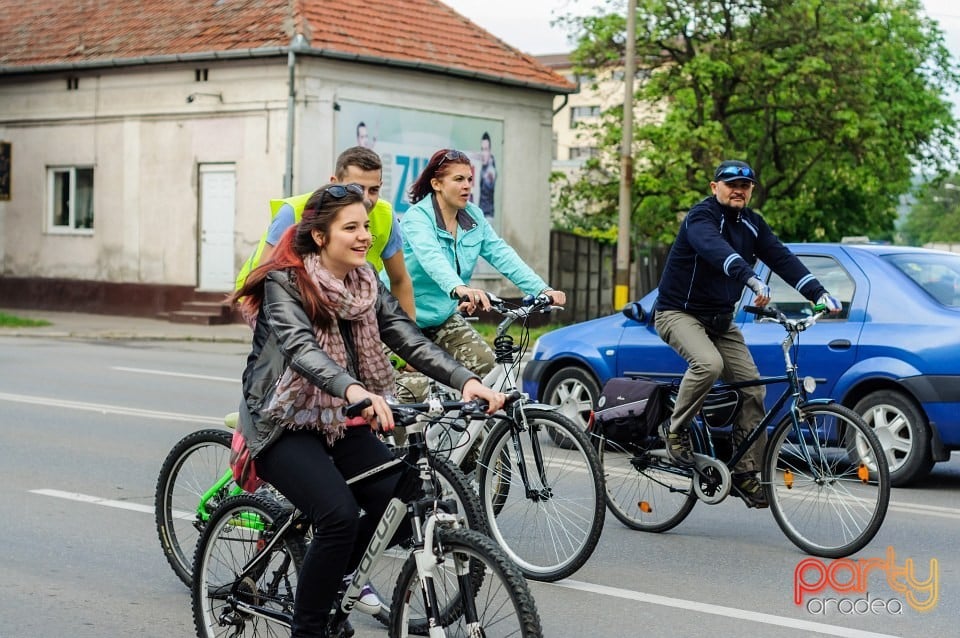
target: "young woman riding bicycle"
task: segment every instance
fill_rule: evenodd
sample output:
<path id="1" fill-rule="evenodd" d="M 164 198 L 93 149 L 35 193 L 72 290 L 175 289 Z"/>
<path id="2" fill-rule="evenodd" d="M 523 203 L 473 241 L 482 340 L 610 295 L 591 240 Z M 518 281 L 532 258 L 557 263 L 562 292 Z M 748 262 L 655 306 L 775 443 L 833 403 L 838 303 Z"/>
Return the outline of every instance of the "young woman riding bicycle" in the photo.
<path id="1" fill-rule="evenodd" d="M 243 376 L 243 394 L 238 425 L 255 460 L 257 472 L 310 518 L 315 530 L 298 579 L 291 636 L 327 637 L 330 608 L 344 575 L 354 570 L 394 489 L 398 475 L 348 488 L 345 480 L 392 458 L 392 453 L 369 427 L 375 424 L 387 432 L 393 428 L 393 416 L 383 394 L 393 392 L 393 372 L 382 349 L 381 341 L 419 370 L 461 391 L 465 400 L 476 398 L 487 400 L 491 414 L 503 406 L 505 396 L 482 385 L 479 378 L 423 336 L 366 264 L 366 252 L 371 242 L 362 187 L 332 183 L 317 190 L 306 205 L 301 222 L 285 232 L 269 261 L 252 272 L 234 298 L 249 317 L 256 317 L 252 347 Z M 343 414 L 343 405 L 370 399 L 361 419 L 347 421 Z"/>
<path id="2" fill-rule="evenodd" d="M 561 306 L 566 302 L 565 292 L 551 289 L 492 228 L 480 208 L 469 201 L 474 181 L 473 166 L 468 156 L 454 149 L 441 149 L 434 153 L 410 189 L 411 206 L 401 218 L 404 246 L 404 258 L 414 286 L 417 322 L 427 336 L 477 374 L 484 375 L 494 367 L 496 355 L 477 332 L 460 314 L 461 310 L 472 315 L 479 309 L 490 310 L 490 301 L 484 291 L 469 285 L 474 270 L 481 257 L 527 295 L 547 294 L 554 305 Z M 398 395 L 403 400 L 422 400 L 427 390 L 426 379 L 404 376 L 399 382 Z"/>

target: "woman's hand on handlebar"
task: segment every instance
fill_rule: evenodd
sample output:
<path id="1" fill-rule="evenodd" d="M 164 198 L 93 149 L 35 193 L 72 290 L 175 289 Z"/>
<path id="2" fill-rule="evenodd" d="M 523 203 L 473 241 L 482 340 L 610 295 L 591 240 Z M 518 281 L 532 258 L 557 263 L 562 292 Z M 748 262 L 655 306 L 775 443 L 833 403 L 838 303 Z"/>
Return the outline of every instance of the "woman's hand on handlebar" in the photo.
<path id="1" fill-rule="evenodd" d="M 566 295 L 564 291 L 549 289 L 551 290 L 546 290 L 542 293 L 550 298 L 553 305 L 558 306 L 564 306 L 566 303 Z"/>
<path id="2" fill-rule="evenodd" d="M 494 390 L 482 384 L 478 378 L 472 378 L 466 382 L 461 390 L 461 396 L 464 401 L 471 401 L 475 399 L 481 399 L 487 402 L 488 406 L 487 413 L 492 414 L 501 409 L 505 403 L 506 397 L 503 393 Z"/>
<path id="3" fill-rule="evenodd" d="M 454 293 L 459 302 L 458 307 L 458 311 L 465 312 L 470 315 L 474 314 L 479 308 L 488 312 L 491 308 L 490 301 L 485 291 L 481 289 L 464 286 L 458 286 L 454 289 Z"/>
<path id="4" fill-rule="evenodd" d="M 373 429 L 388 432 L 392 431 L 395 426 L 392 409 L 383 396 L 370 392 L 358 384 L 351 384 L 345 392 L 345 399 L 350 403 L 356 403 L 365 400 L 370 400 L 370 405 L 361 412 L 361 416 L 370 424 Z"/>

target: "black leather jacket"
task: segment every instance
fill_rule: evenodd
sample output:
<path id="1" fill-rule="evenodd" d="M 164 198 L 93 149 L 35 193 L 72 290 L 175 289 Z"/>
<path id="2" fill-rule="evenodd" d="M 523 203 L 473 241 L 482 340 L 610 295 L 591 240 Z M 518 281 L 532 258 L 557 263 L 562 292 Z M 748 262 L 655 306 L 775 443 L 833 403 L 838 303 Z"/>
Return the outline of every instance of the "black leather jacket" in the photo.
<path id="1" fill-rule="evenodd" d="M 240 404 L 239 427 L 254 457 L 278 438 L 282 432 L 282 426 L 261 416 L 260 412 L 267 405 L 280 378 L 288 365 L 326 393 L 342 398 L 350 384 L 360 383 L 334 361 L 318 346 L 314 328 L 302 305 L 299 289 L 287 271 L 274 271 L 268 274 L 264 284 L 264 297 L 255 326 L 251 351 L 243 375 L 243 399 Z M 380 282 L 376 311 L 381 340 L 395 352 L 421 372 L 451 387 L 459 389 L 471 378 L 480 378 L 426 337 L 400 307 L 397 301 Z"/>

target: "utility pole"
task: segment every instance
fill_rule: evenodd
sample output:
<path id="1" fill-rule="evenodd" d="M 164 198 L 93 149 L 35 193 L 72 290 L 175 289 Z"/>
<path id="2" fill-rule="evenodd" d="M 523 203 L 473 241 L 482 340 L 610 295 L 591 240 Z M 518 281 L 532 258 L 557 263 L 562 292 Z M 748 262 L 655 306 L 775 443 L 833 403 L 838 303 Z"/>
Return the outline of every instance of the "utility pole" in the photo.
<path id="1" fill-rule="evenodd" d="M 630 235 L 631 195 L 633 180 L 632 140 L 635 63 L 636 31 L 636 0 L 627 0 L 627 27 L 626 50 L 624 65 L 624 98 L 622 136 L 620 158 L 621 173 L 620 178 L 618 227 L 615 282 L 614 295 L 614 309 L 619 310 L 630 300 Z"/>

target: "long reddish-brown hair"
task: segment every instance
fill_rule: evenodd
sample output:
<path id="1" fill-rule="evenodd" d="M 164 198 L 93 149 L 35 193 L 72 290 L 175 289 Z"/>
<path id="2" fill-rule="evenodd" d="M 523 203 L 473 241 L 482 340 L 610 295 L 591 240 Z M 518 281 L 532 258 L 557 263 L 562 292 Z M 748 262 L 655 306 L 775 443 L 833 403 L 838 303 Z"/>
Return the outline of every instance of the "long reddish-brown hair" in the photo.
<path id="1" fill-rule="evenodd" d="M 433 193 L 431 182 L 433 178 L 442 178 L 449 172 L 451 165 L 462 164 L 472 168 L 472 163 L 466 154 L 454 149 L 440 149 L 433 154 L 421 173 L 411 187 L 409 193 L 410 203 L 416 203 Z"/>
<path id="2" fill-rule="evenodd" d="M 325 328 L 329 326 L 333 319 L 332 311 L 324 307 L 315 284 L 306 272 L 303 261 L 304 257 L 318 252 L 319 248 L 313 238 L 312 231 L 318 230 L 325 235 L 341 210 L 348 205 L 365 202 L 362 189 L 355 190 L 346 188 L 341 184 L 328 184 L 316 190 L 307 201 L 300 222 L 286 229 L 268 258 L 248 275 L 242 287 L 228 297 L 231 302 L 238 303 L 244 316 L 257 317 L 264 294 L 264 282 L 269 272 L 275 270 L 289 270 L 299 289 L 304 308 L 314 325 Z M 334 186 L 345 189 L 342 197 L 326 196 L 327 191 Z"/>

